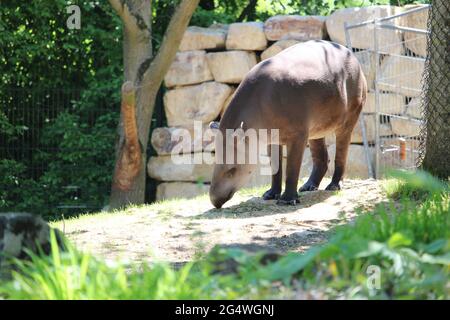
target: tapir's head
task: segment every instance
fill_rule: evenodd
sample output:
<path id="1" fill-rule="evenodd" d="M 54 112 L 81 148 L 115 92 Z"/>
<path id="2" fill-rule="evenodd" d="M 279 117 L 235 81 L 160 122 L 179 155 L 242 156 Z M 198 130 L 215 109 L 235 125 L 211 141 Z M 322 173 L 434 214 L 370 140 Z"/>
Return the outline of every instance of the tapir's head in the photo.
<path id="1" fill-rule="evenodd" d="M 251 151 L 248 144 L 253 143 L 244 133 L 243 125 L 239 128 L 234 133 L 226 132 L 226 130 L 220 130 L 218 122 L 212 122 L 209 126 L 213 129 L 218 129 L 216 135 L 216 146 L 215 150 L 216 154 L 216 162 L 214 169 L 209 193 L 211 202 L 216 208 L 221 208 L 224 203 L 231 199 L 235 192 L 243 186 L 249 179 L 255 169 L 256 165 L 250 163 L 248 155 Z M 234 154 L 230 156 L 230 151 Z"/>

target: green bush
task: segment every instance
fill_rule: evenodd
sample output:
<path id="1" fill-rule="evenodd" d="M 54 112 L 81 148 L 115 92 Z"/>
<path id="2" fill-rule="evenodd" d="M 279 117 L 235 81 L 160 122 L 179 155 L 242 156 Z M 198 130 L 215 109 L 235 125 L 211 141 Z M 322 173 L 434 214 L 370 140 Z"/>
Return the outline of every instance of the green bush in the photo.
<path id="1" fill-rule="evenodd" d="M 448 187 L 424 172 L 417 173 L 397 173 L 403 179 L 401 183 L 409 190 L 416 188 L 428 190 L 428 197 L 420 206 L 412 199 L 403 197 L 400 204 L 380 205 L 371 212 L 359 216 L 352 224 L 338 227 L 329 242 L 322 247 L 312 249 L 304 255 L 291 254 L 267 268 L 258 271 L 259 277 L 264 279 L 289 281 L 294 278 L 300 280 L 300 287 L 305 290 L 321 290 L 327 297 L 336 298 L 410 299 L 449 299 L 448 287 L 450 283 L 450 201 L 448 194 Z M 381 272 L 381 287 L 376 290 L 368 289 L 366 285 L 369 265 L 379 267 Z"/>
<path id="2" fill-rule="evenodd" d="M 34 163 L 47 163 L 48 167 L 36 181 L 27 177 L 25 164 L 12 160 L 0 160 L 0 169 L 7 174 L 1 176 L 1 185 L 6 187 L 0 191 L 0 206 L 6 210 L 16 210 L 34 212 L 49 218 L 61 218 L 55 208 L 64 206 L 77 207 L 70 210 L 72 214 L 79 212 L 97 210 L 108 202 L 107 201 L 114 163 L 114 152 L 115 132 L 118 116 L 117 112 L 111 112 L 101 115 L 93 125 L 89 125 L 81 120 L 79 115 L 63 112 L 50 124 L 44 127 L 42 131 L 41 142 L 44 148 L 34 154 Z M 55 148 L 57 152 L 45 148 L 45 146 Z M 77 186 L 75 190 L 71 188 Z M 59 211 L 64 213 L 64 209 Z"/>
<path id="3" fill-rule="evenodd" d="M 12 160 L 4 159 L 0 159 L 0 172 L 3 172 L 0 176 L 0 184 L 2 187 L 0 190 L 0 209 L 7 211 L 11 210 L 18 211 L 26 211 L 30 209 L 30 207 L 35 207 L 39 209 L 46 207 L 44 193 L 38 182 L 27 177 L 26 170 L 26 166 L 22 163 Z"/>
<path id="4" fill-rule="evenodd" d="M 0 211 L 15 210 L 34 212 L 54 219 L 57 206 L 88 206 L 69 211 L 72 213 L 96 210 L 104 204 L 108 194 L 114 158 L 114 139 L 119 116 L 120 86 L 122 79 L 122 36 L 120 20 L 107 2 L 94 4 L 83 1 L 73 1 L 81 7 L 82 23 L 80 30 L 70 30 L 65 26 L 68 15 L 66 11 L 67 1 L 34 1 L 25 6 L 12 2 L 2 3 L 0 10 L 0 28 L 2 35 L 0 39 L 0 78 L 0 135 L 7 141 L 8 151 L 0 162 L 1 169 L 0 180 Z"/>
<path id="5" fill-rule="evenodd" d="M 118 112 L 111 112 L 101 115 L 92 126 L 80 120 L 80 116 L 67 113 L 61 113 L 53 124 L 44 130 L 42 140 L 44 144 L 49 144 L 53 141 L 57 141 L 58 152 L 55 154 L 51 152 L 43 152 L 37 155 L 40 161 L 50 163 L 48 169 L 40 179 L 40 183 L 47 186 L 53 197 L 49 202 L 50 206 L 65 205 L 85 205 L 92 206 L 95 211 L 100 206 L 106 205 L 114 164 L 114 150 L 115 134 L 118 118 Z M 60 186 L 76 186 L 79 193 L 76 199 L 69 196 L 71 190 L 63 189 Z M 93 209 L 88 207 L 85 211 Z"/>

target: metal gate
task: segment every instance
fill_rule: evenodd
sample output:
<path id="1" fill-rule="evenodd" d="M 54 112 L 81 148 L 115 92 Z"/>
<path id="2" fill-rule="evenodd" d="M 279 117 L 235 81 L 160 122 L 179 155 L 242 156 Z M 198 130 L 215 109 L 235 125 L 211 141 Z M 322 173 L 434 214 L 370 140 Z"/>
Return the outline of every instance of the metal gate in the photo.
<path id="1" fill-rule="evenodd" d="M 369 170 L 369 176 L 376 178 L 382 177 L 386 171 L 392 168 L 412 169 L 416 167 L 417 158 L 419 154 L 420 130 L 422 119 L 421 97 L 422 93 L 421 85 L 426 53 L 426 25 L 429 6 L 425 5 L 393 15 L 375 19 L 351 25 L 344 24 L 347 47 L 353 51 L 359 60 L 368 83 L 369 90 L 366 105 L 361 114 L 359 124 L 361 128 Z"/>

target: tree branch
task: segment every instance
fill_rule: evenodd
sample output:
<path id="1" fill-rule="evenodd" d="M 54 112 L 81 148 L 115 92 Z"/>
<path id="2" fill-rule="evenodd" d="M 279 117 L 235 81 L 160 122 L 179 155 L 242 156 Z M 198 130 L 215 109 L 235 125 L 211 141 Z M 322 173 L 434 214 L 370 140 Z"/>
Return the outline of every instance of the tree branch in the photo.
<path id="1" fill-rule="evenodd" d="M 120 0 L 109 0 L 109 2 L 112 7 L 121 18 L 123 18 L 123 6 Z"/>
<path id="2" fill-rule="evenodd" d="M 253 19 L 255 14 L 256 4 L 257 6 L 257 0 L 250 0 L 248 4 L 243 10 L 237 19 L 238 22 L 242 22 L 243 20 L 247 18 L 247 21 Z"/>
<path id="3" fill-rule="evenodd" d="M 158 52 L 148 68 L 143 75 L 141 85 L 146 85 L 151 83 L 156 86 L 159 87 L 175 56 L 185 31 L 194 12 L 200 0 L 182 0 L 175 10 L 175 11 L 170 21 L 164 36 L 162 43 Z"/>
<path id="4" fill-rule="evenodd" d="M 135 29 L 145 30 L 150 33 L 151 28 L 150 23 L 151 10 L 150 1 L 128 0 L 109 0 L 110 4 L 116 12 L 121 18 L 125 27 L 131 30 Z M 148 16 L 143 16 L 146 14 Z"/>

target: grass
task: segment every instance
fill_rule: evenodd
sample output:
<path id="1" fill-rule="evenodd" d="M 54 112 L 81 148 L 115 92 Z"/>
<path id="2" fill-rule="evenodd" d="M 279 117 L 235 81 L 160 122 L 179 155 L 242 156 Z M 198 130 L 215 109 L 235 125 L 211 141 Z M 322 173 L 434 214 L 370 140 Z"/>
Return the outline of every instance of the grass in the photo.
<path id="1" fill-rule="evenodd" d="M 423 171 L 412 172 L 404 171 L 392 171 L 388 173 L 392 178 L 385 181 L 384 188 L 388 196 L 394 200 L 398 200 L 402 198 L 406 198 L 412 200 L 425 200 L 430 194 L 438 192 L 441 190 L 448 189 L 446 185 L 429 174 Z"/>
<path id="2" fill-rule="evenodd" d="M 206 198 L 206 195 L 202 195 L 196 198 L 188 200 L 186 199 L 173 199 L 165 201 L 159 201 L 149 205 L 145 205 L 131 206 L 121 210 L 108 211 L 104 211 L 97 213 L 87 213 L 76 216 L 72 216 L 63 220 L 55 220 L 50 222 L 50 226 L 59 229 L 63 229 L 65 225 L 76 224 L 88 224 L 91 222 L 97 222 L 103 219 L 106 220 L 114 216 L 119 214 L 123 216 L 139 214 L 143 214 L 160 219 L 164 221 L 170 218 L 171 215 L 179 208 L 194 201 L 201 201 Z"/>
<path id="3" fill-rule="evenodd" d="M 197 295 L 197 289 L 190 286 L 194 281 L 185 283 L 185 279 L 190 270 L 190 265 L 177 272 L 163 264 L 158 264 L 151 267 L 143 266 L 140 270 L 136 267 L 130 272 L 125 265 L 108 263 L 97 259 L 89 254 L 79 252 L 70 244 L 66 252 L 61 252 L 56 245 L 54 234 L 52 237 L 52 251 L 50 257 L 43 257 L 32 254 L 30 261 L 16 261 L 18 272 L 13 272 L 14 281 L 3 286 L 0 290 L 7 298 L 18 299 L 146 299 L 169 299 L 177 298 L 182 299 Z"/>
<path id="4" fill-rule="evenodd" d="M 14 261 L 16 271 L 13 271 L 11 280 L 0 285 L 0 296 L 8 299 L 252 299 L 305 297 L 302 292 L 320 298 L 379 299 L 450 299 L 450 202 L 447 185 L 443 184 L 426 174 L 420 172 L 415 175 L 396 173 L 396 178 L 387 182 L 385 188 L 389 196 L 399 201 L 379 206 L 358 216 L 353 223 L 336 227 L 331 238 L 326 244 L 312 248 L 303 254 L 293 253 L 268 259 L 269 255 L 265 253 L 250 254 L 237 249 L 216 248 L 207 255 L 176 270 L 164 262 L 150 265 L 129 265 L 118 263 L 112 264 L 79 251 L 68 243 L 66 252 L 59 250 L 52 235 L 52 252 L 50 256 L 30 254 L 30 261 Z M 167 210 L 166 204 L 156 204 L 155 209 Z M 178 201 L 173 202 L 174 206 L 183 204 Z"/>

